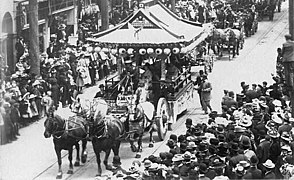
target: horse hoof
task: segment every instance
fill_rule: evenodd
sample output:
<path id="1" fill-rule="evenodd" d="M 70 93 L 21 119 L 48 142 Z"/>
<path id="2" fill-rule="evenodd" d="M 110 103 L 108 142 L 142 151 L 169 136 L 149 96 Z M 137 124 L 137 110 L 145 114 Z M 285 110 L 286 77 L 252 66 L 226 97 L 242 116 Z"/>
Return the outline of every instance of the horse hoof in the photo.
<path id="1" fill-rule="evenodd" d="M 81 160 L 82 163 L 86 163 L 87 159 L 87 154 L 83 154 L 85 155 L 82 155 Z"/>
<path id="2" fill-rule="evenodd" d="M 137 153 L 135 157 L 136 158 L 141 158 L 141 154 L 139 153 Z"/>
<path id="3" fill-rule="evenodd" d="M 58 174 L 56 177 L 56 179 L 62 179 L 62 174 Z"/>
<path id="4" fill-rule="evenodd" d="M 153 143 L 149 143 L 149 148 L 153 148 L 154 146 L 154 144 Z"/>
<path id="5" fill-rule="evenodd" d="M 112 166 L 108 165 L 106 165 L 106 170 L 111 170 L 109 171 L 113 170 Z"/>
<path id="6" fill-rule="evenodd" d="M 77 160 L 74 164 L 74 166 L 80 166 L 80 162 L 78 161 Z"/>
<path id="7" fill-rule="evenodd" d="M 97 173 L 95 177 L 101 177 L 101 173 L 98 173 L 98 175 Z"/>
<path id="8" fill-rule="evenodd" d="M 68 169 L 67 174 L 73 174 L 73 170 L 69 170 Z"/>

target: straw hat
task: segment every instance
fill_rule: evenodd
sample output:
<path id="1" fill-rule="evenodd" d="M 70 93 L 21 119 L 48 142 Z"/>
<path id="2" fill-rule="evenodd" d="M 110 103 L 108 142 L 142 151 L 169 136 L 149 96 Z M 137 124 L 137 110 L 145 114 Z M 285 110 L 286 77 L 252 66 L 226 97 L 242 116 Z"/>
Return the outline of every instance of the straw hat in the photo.
<path id="1" fill-rule="evenodd" d="M 264 163 L 263 162 L 263 166 L 267 168 L 271 169 L 275 168 L 275 164 L 269 159 Z"/>
<path id="2" fill-rule="evenodd" d="M 246 128 L 245 128 L 241 126 L 235 126 L 234 131 L 236 133 L 241 133 L 245 132 Z"/>
<path id="3" fill-rule="evenodd" d="M 282 124 L 283 122 L 281 118 L 281 116 L 280 118 L 278 113 L 274 113 L 271 117 L 274 122 L 278 124 Z"/>
<path id="4" fill-rule="evenodd" d="M 143 162 L 145 163 L 143 163 L 145 168 L 149 168 L 151 166 L 152 162 L 148 159 Z"/>
<path id="5" fill-rule="evenodd" d="M 252 118 L 254 117 L 247 115 L 246 115 L 242 117 L 240 122 L 239 125 L 245 127 L 250 127 L 252 124 Z"/>
<path id="6" fill-rule="evenodd" d="M 183 156 L 181 155 L 183 154 L 175 154 L 173 158 L 172 159 L 173 162 L 176 162 L 184 160 Z"/>
<path id="7" fill-rule="evenodd" d="M 290 134 L 287 132 L 283 132 L 281 135 L 281 139 L 285 140 L 286 141 L 290 142 L 291 140 Z"/>
<path id="8" fill-rule="evenodd" d="M 273 138 L 278 138 L 279 137 L 279 133 L 275 130 L 271 129 L 267 132 L 267 136 L 268 135 Z"/>

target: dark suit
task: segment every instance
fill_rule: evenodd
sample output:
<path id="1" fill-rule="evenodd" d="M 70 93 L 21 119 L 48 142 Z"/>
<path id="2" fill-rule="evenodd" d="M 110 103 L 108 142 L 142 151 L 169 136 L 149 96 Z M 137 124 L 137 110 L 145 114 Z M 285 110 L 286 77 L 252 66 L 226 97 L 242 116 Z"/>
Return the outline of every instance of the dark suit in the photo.
<path id="1" fill-rule="evenodd" d="M 17 50 L 17 60 L 19 60 L 19 58 L 23 55 L 25 50 L 24 43 L 22 41 L 18 41 L 15 45 L 15 49 Z"/>
<path id="2" fill-rule="evenodd" d="M 260 142 L 259 146 L 257 148 L 257 156 L 259 160 L 259 163 L 264 163 L 269 157 L 269 153 L 270 145 L 271 145 L 269 141 L 265 140 L 261 141 L 263 142 Z"/>
<path id="3" fill-rule="evenodd" d="M 276 176 L 274 172 L 270 171 L 271 172 L 266 172 L 264 178 L 262 179 L 272 179 L 270 180 L 276 179 Z"/>
<path id="4" fill-rule="evenodd" d="M 262 179 L 262 171 L 255 166 L 253 166 L 249 168 L 246 173 L 243 177 L 243 179 Z"/>
<path id="5" fill-rule="evenodd" d="M 46 52 L 48 56 L 48 58 L 54 58 L 56 54 L 57 50 L 57 47 L 53 46 L 55 45 L 50 45 L 46 50 Z"/>

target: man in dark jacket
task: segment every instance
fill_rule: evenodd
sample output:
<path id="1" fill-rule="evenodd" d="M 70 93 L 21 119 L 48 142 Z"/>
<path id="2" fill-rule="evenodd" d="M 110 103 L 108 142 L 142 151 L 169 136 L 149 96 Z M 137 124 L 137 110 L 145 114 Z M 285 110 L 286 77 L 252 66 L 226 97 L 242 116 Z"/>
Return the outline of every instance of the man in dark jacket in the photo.
<path id="1" fill-rule="evenodd" d="M 259 159 L 255 156 L 252 156 L 250 159 L 251 167 L 247 170 L 245 176 L 244 174 L 243 179 L 262 179 L 262 172 L 261 170 L 257 168 L 258 160 Z"/>
<path id="2" fill-rule="evenodd" d="M 288 34 L 284 36 L 286 41 L 287 42 L 283 43 L 282 52 L 283 59 L 282 60 L 285 70 L 286 84 L 289 85 L 293 86 L 293 80 L 291 80 L 289 75 L 294 69 L 294 41 L 292 40 L 292 36 L 289 34 Z"/>
<path id="3" fill-rule="evenodd" d="M 260 143 L 257 148 L 257 153 L 256 153 L 259 160 L 259 166 L 266 161 L 269 157 L 269 151 L 271 143 L 270 142 L 270 138 L 268 136 L 264 136 L 262 137 L 261 138 Z"/>

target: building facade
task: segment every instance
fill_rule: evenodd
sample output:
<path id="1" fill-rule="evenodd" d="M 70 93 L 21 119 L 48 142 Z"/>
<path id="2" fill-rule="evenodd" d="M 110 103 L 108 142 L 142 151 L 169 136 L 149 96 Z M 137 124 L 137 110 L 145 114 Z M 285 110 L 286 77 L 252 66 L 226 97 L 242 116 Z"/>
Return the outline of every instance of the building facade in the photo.
<path id="1" fill-rule="evenodd" d="M 7 70 L 12 71 L 13 71 L 13 67 L 15 63 L 14 45 L 16 40 L 16 26 L 15 19 L 14 2 L 9 0 L 10 1 L 1 1 L 0 12 L 0 56 L 1 54 L 0 61 L 0 71 L 1 79 L 3 79 L 3 72 Z"/>

